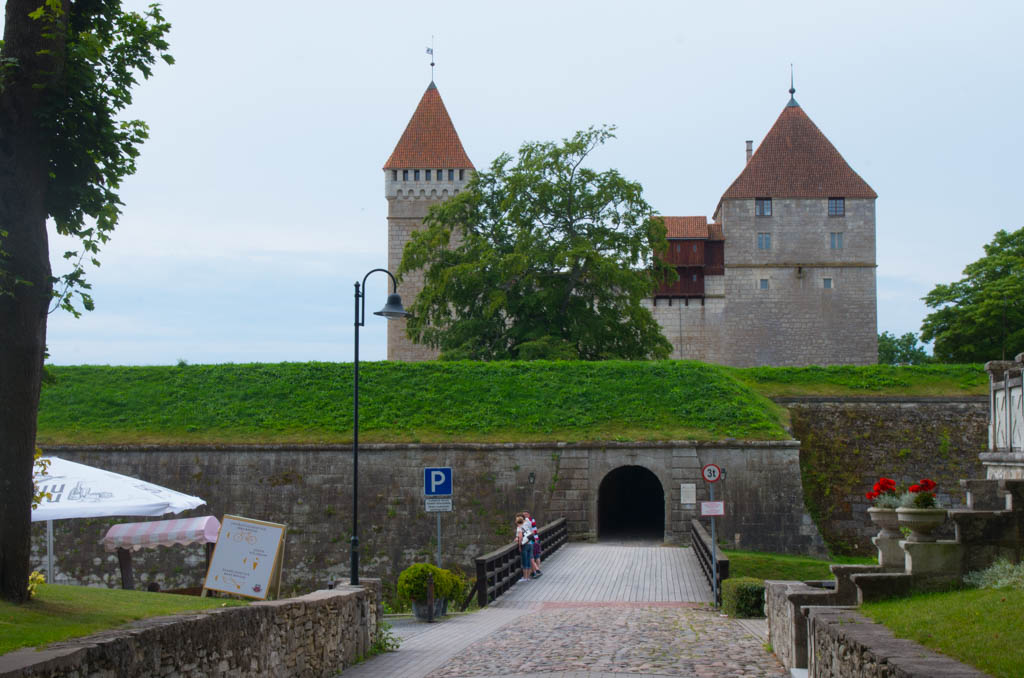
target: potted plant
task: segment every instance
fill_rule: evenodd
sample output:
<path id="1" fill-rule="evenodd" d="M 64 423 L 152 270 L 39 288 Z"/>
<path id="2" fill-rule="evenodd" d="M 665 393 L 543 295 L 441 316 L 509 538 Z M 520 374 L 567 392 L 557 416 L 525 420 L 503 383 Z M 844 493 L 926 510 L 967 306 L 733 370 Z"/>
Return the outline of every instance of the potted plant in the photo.
<path id="1" fill-rule="evenodd" d="M 869 518 L 881 529 L 876 537 L 885 538 L 897 538 L 901 536 L 898 529 L 899 525 L 896 509 L 900 506 L 901 496 L 893 479 L 882 476 L 874 485 L 872 491 L 865 493 L 866 498 L 872 501 L 874 505 L 868 509 Z"/>
<path id="2" fill-rule="evenodd" d="M 911 486 L 906 493 L 902 495 L 900 507 L 896 511 L 900 525 L 908 528 L 912 531 L 907 541 L 916 542 L 933 542 L 937 540 L 933 534 L 934 530 L 944 523 L 947 516 L 946 509 L 938 507 L 934 490 L 938 486 L 930 479 L 926 478 Z"/>
<path id="3" fill-rule="evenodd" d="M 418 619 L 426 619 L 430 616 L 427 604 L 427 591 L 428 575 L 433 578 L 434 586 L 434 602 L 433 617 L 440 617 L 447 613 L 447 605 L 448 599 L 457 596 L 462 588 L 462 582 L 459 576 L 447 570 L 442 569 L 428 563 L 416 563 L 403 570 L 398 579 L 397 592 L 400 598 L 405 598 L 411 601 L 414 614 Z"/>

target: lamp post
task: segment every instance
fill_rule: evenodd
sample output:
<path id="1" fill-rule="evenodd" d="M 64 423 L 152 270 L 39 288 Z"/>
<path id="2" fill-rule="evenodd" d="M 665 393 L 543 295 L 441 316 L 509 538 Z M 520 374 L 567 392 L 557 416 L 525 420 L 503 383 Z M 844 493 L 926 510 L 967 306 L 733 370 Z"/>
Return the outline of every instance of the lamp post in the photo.
<path id="1" fill-rule="evenodd" d="M 364 276 L 361 287 L 360 282 L 355 283 L 354 397 L 353 440 L 353 522 L 351 542 L 351 569 L 350 584 L 359 585 L 358 494 L 358 457 L 359 447 L 358 443 L 359 425 L 359 328 L 365 324 L 365 293 L 366 280 L 373 272 L 386 272 L 393 284 L 393 292 L 389 294 L 384 308 L 373 314 L 389 318 L 404 318 L 410 315 L 403 307 L 400 297 L 397 293 L 397 280 L 387 269 L 378 268 L 370 271 Z"/>

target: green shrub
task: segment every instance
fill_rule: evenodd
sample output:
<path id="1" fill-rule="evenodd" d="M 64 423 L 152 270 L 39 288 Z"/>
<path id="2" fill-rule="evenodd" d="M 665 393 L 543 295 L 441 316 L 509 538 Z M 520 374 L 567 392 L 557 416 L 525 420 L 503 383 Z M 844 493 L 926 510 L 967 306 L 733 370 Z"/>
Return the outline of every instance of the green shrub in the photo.
<path id="1" fill-rule="evenodd" d="M 763 580 L 747 577 L 725 579 L 722 583 L 722 611 L 733 617 L 745 618 L 752 617 L 764 617 L 764 598 L 765 588 Z"/>
<path id="2" fill-rule="evenodd" d="M 465 584 L 461 576 L 457 573 L 439 568 L 429 563 L 416 563 L 403 570 L 398 579 L 397 592 L 400 599 L 425 601 L 427 594 L 427 574 L 433 574 L 435 598 L 447 598 L 451 600 L 456 599 L 462 591 Z"/>
<path id="3" fill-rule="evenodd" d="M 1001 589 L 1006 588 L 1024 590 L 1024 563 L 1012 564 L 1003 558 L 984 570 L 969 573 L 964 578 L 964 583 L 969 586 L 975 588 Z"/>

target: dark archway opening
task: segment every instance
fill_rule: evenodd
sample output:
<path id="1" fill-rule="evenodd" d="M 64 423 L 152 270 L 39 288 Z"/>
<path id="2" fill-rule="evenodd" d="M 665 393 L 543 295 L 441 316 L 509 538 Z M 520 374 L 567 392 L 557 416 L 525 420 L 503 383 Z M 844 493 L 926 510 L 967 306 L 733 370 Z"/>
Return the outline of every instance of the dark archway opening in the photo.
<path id="1" fill-rule="evenodd" d="M 608 473 L 599 485 L 598 504 L 598 538 L 602 540 L 663 540 L 665 527 L 665 500 L 662 485 L 654 473 L 642 466 L 622 466 Z"/>

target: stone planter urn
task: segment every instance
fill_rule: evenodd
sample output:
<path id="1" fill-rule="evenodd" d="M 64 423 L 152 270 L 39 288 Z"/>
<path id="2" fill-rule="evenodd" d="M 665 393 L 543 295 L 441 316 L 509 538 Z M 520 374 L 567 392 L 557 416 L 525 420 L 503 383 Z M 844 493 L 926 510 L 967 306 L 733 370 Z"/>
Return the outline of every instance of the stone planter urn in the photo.
<path id="1" fill-rule="evenodd" d="M 414 616 L 417 619 L 426 621 L 429 617 L 429 609 L 426 601 L 411 600 L 412 604 Z M 444 616 L 447 612 L 447 599 L 435 598 L 433 608 L 433 618 L 436 619 Z"/>
<path id="2" fill-rule="evenodd" d="M 946 522 L 947 514 L 946 508 L 917 508 L 901 507 L 896 509 L 899 525 L 907 527 L 911 530 L 911 534 L 907 541 L 914 542 L 934 542 L 938 539 L 931 533 Z"/>
<path id="3" fill-rule="evenodd" d="M 896 509 L 871 507 L 867 511 L 872 522 L 876 524 L 880 529 L 876 537 L 885 538 L 900 538 L 901 534 L 899 530 L 899 519 L 897 515 Z"/>

